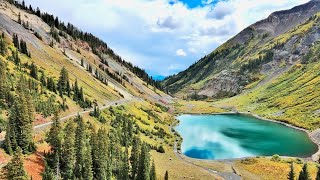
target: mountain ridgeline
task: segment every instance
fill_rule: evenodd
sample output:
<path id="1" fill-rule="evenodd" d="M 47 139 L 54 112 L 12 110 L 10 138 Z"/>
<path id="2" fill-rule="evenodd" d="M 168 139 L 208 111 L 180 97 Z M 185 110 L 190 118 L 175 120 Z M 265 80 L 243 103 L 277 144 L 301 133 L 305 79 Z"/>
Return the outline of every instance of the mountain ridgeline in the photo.
<path id="1" fill-rule="evenodd" d="M 267 18 L 249 26 L 215 50 L 192 65 L 186 70 L 175 75 L 166 78 L 162 83 L 168 92 L 179 97 L 190 99 L 199 99 L 229 97 L 239 94 L 246 89 L 262 85 L 279 76 L 295 65 L 301 63 L 310 63 L 306 58 L 313 56 L 311 52 L 320 39 L 319 22 L 320 1 L 313 0 L 305 4 L 293 8 L 289 10 L 278 11 L 273 13 Z"/>
<path id="2" fill-rule="evenodd" d="M 60 21 L 58 17 L 41 11 L 39 8 L 34 9 L 31 5 L 27 6 L 23 0 L 21 4 L 17 1 L 11 1 L 11 3 L 23 10 L 24 10 L 39 17 L 52 28 L 56 28 L 58 31 L 54 29 L 50 32 L 59 43 L 59 35 L 65 36 L 64 33 L 66 33 L 75 39 L 79 39 L 83 41 L 88 43 L 93 53 L 100 57 L 100 59 L 104 60 L 103 55 L 107 55 L 126 67 L 147 83 L 153 85 L 159 89 L 161 88 L 160 84 L 156 81 L 151 78 L 145 71 L 137 66 L 131 65 L 133 64 L 124 60 L 118 55 L 103 41 L 97 37 L 90 33 L 84 32 L 80 30 L 72 24 L 70 23 L 65 24 L 64 22 Z"/>

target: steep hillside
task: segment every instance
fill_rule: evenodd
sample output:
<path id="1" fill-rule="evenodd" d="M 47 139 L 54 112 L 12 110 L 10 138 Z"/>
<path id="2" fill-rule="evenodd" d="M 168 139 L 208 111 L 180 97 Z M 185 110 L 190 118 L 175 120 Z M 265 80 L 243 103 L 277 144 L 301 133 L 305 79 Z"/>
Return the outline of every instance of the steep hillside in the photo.
<path id="1" fill-rule="evenodd" d="M 78 29 L 70 24 L 66 26 L 53 16 L 29 8 L 22 5 L 19 8 L 4 1 L 0 1 L 0 26 L 1 30 L 8 38 L 12 39 L 13 35 L 17 34 L 19 38 L 25 41 L 32 57 L 27 61 L 35 63 L 45 74 L 54 78 L 58 78 L 61 68 L 64 67 L 70 72 L 70 79 L 72 83 L 76 80 L 85 89 L 88 96 L 93 100 L 97 100 L 99 104 L 103 104 L 108 101 L 123 98 L 129 99 L 134 96 L 138 96 L 149 99 L 153 101 L 160 101 L 162 98 L 165 103 L 169 97 L 153 86 L 160 87 L 151 79 L 150 79 L 144 71 L 122 60 L 120 56 L 116 55 L 109 47 L 100 40 L 92 35 L 78 30 Z M 54 23 L 50 26 L 51 18 Z M 76 33 L 81 35 L 74 35 Z"/>
<path id="2" fill-rule="evenodd" d="M 320 11 L 320 1 L 314 0 L 307 3 L 288 10 L 272 13 L 269 17 L 250 26 L 218 48 L 210 54 L 204 57 L 191 66 L 186 70 L 175 75 L 167 78 L 163 81 L 163 84 L 169 92 L 179 97 L 195 99 L 208 98 L 216 98 L 233 96 L 241 93 L 244 89 L 265 83 L 276 76 L 283 73 L 293 65 L 300 62 L 309 51 L 312 45 L 319 40 L 319 33 L 317 27 L 317 16 L 313 16 Z"/>
<path id="3" fill-rule="evenodd" d="M 306 56 L 300 62 L 295 64 L 282 74 L 273 79 L 268 83 L 260 82 L 261 85 L 259 85 L 255 88 L 248 90 L 240 95 L 214 103 L 222 108 L 236 109 L 240 111 L 248 111 L 252 113 L 258 114 L 264 117 L 290 123 L 307 129 L 318 129 L 320 126 L 320 110 L 319 99 L 320 95 L 318 90 L 320 85 L 319 73 L 320 67 L 319 59 L 320 43 L 316 41 L 310 48 L 310 49 Z M 319 13 L 316 18 L 318 18 L 313 32 L 319 32 Z M 315 36 L 311 36 L 313 40 Z"/>
<path id="4" fill-rule="evenodd" d="M 69 23 L 66 25 L 55 17 L 25 4 L 14 1 L 6 1 L 0 0 L 0 173 L 0 179 L 52 179 L 56 178 L 63 179 L 130 179 L 150 179 L 163 178 L 167 168 L 154 168 L 169 158 L 172 163 L 181 165 L 170 169 L 171 173 L 178 178 L 182 178 L 194 167 L 176 158 L 172 160 L 172 151 L 177 135 L 171 129 L 171 125 L 175 120 L 168 105 L 172 101 L 171 97 L 162 92 L 160 84 L 151 78 L 145 71 L 125 61 L 101 40 L 89 33 L 83 32 Z M 199 168 L 197 174 L 198 178 L 213 175 Z M 53 173 L 53 169 L 57 169 L 57 173 Z M 184 171 L 181 176 L 180 170 Z"/>

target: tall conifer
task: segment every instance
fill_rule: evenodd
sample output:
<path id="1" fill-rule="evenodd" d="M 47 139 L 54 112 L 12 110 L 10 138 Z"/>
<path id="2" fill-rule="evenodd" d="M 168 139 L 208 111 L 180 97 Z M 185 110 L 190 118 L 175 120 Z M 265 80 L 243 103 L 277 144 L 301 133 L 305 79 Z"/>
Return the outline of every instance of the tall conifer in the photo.
<path id="1" fill-rule="evenodd" d="M 17 148 L 17 150 L 14 156 L 9 163 L 5 166 L 6 172 L 6 178 L 9 180 L 18 180 L 16 179 L 23 180 L 28 180 L 28 177 L 23 165 L 22 152 L 23 151 L 19 148 Z"/>
<path id="2" fill-rule="evenodd" d="M 63 179 L 73 179 L 74 174 L 75 160 L 76 160 L 75 153 L 75 132 L 76 126 L 74 122 L 70 120 L 64 129 L 64 141 L 62 147 L 62 152 L 61 167 L 62 175 Z"/>
<path id="3" fill-rule="evenodd" d="M 308 169 L 308 166 L 306 162 L 303 166 L 303 167 L 299 175 L 299 178 L 297 179 L 302 180 L 310 180 L 311 179 L 310 176 Z"/>
<path id="4" fill-rule="evenodd" d="M 288 175 L 288 179 L 290 180 L 294 180 L 295 178 L 294 165 L 294 163 L 292 162 L 290 167 L 290 171 Z"/>

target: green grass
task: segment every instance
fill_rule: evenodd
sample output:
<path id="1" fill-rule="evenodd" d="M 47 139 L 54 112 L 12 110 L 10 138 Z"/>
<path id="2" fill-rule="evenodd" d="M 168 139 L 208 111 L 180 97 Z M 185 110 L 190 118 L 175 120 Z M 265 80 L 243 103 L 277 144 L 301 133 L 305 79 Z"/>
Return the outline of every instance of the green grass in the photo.
<path id="1" fill-rule="evenodd" d="M 302 162 L 296 159 L 283 159 L 279 161 L 273 161 L 269 158 L 251 158 L 247 160 L 248 164 L 244 161 L 236 161 L 234 168 L 240 175 L 246 179 L 273 179 L 286 180 L 288 176 L 290 169 L 291 162 L 294 162 L 295 176 L 297 179 L 302 168 L 303 164 Z M 308 168 L 310 175 L 312 179 L 315 179 L 317 171 L 317 165 L 319 164 L 312 162 L 308 162 Z"/>

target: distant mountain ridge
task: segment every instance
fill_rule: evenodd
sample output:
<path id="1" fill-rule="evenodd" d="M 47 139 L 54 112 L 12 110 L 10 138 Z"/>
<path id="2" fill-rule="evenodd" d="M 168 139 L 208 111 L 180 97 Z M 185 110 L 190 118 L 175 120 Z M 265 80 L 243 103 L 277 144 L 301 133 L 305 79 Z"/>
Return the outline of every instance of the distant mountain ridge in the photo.
<path id="1" fill-rule="evenodd" d="M 276 51 L 282 47 L 280 46 L 293 47 L 291 41 L 288 45 L 289 40 L 297 37 L 290 37 L 284 42 L 280 42 L 278 38 L 300 25 L 306 23 L 309 19 L 320 11 L 320 0 L 314 0 L 304 4 L 300 5 L 288 10 L 276 11 L 266 18 L 251 25 L 232 38 L 214 51 L 198 61 L 186 70 L 181 72 L 176 75 L 166 78 L 162 83 L 170 93 L 180 97 L 187 97 L 196 96 L 197 98 L 233 96 L 242 92 L 247 85 L 258 80 L 263 76 L 267 76 L 273 72 L 280 71 L 279 64 L 276 60 L 284 52 Z M 295 53 L 289 51 L 291 60 L 287 59 L 284 65 L 288 68 L 308 52 L 308 48 L 301 47 L 297 56 L 291 56 Z M 240 72 L 247 66 L 251 66 L 253 61 L 259 61 L 255 67 L 255 72 Z M 273 64 L 270 70 L 266 70 L 266 64 Z M 315 40 L 309 42 L 312 43 L 318 40 L 318 36 L 314 36 Z M 269 53 L 269 59 L 263 59 L 267 53 Z M 291 61 L 294 57 L 294 62 Z"/>

